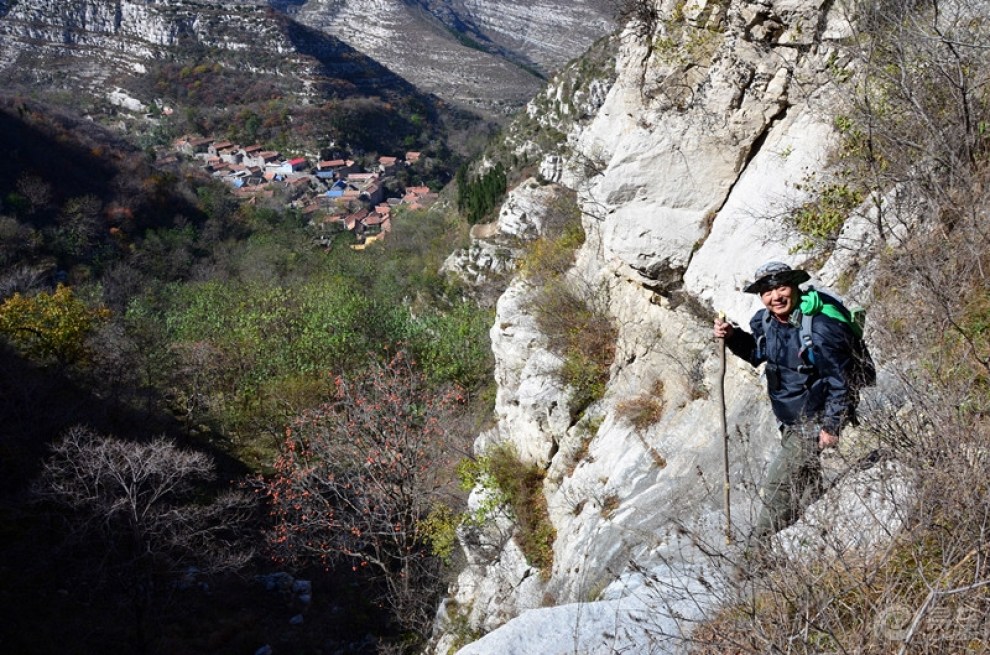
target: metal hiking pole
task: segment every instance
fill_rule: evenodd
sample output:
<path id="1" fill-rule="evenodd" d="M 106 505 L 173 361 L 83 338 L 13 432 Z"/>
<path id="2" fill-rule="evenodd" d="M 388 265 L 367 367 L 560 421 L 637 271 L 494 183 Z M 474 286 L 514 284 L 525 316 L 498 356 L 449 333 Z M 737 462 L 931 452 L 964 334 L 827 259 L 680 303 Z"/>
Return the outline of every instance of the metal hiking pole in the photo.
<path id="1" fill-rule="evenodd" d="M 723 443 L 723 492 L 724 507 L 726 518 L 725 537 L 727 546 L 732 543 L 731 511 L 730 504 L 730 485 L 728 439 L 725 394 L 726 357 L 726 346 L 724 337 L 718 337 L 719 367 L 719 382 L 717 386 L 717 395 L 720 408 L 720 424 Z M 725 312 L 719 312 L 719 322 L 725 322 Z"/>

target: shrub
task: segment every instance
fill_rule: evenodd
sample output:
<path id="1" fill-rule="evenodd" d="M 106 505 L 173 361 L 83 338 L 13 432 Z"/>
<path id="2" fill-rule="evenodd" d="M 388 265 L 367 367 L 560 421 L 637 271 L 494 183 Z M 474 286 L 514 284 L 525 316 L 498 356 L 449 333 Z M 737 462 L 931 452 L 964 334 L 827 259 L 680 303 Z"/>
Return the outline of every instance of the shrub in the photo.
<path id="1" fill-rule="evenodd" d="M 480 484 L 488 493 L 488 499 L 474 515 L 464 517 L 463 522 L 479 524 L 488 519 L 499 507 L 504 506 L 510 509 L 517 523 L 516 539 L 528 562 L 539 569 L 545 575 L 549 575 L 553 560 L 553 543 L 556 537 L 555 529 L 550 521 L 543 486 L 545 474 L 537 465 L 523 463 L 512 444 L 500 444 L 476 460 L 464 460 L 458 466 L 462 487 L 468 489 Z"/>
<path id="2" fill-rule="evenodd" d="M 460 169 L 457 174 L 457 200 L 458 208 L 465 216 L 470 224 L 475 224 L 483 221 L 499 204 L 507 189 L 507 177 L 505 169 L 501 163 L 497 163 L 494 167 L 476 178 L 468 179 L 466 168 Z"/>
<path id="3" fill-rule="evenodd" d="M 791 219 L 795 228 L 806 237 L 796 249 L 807 250 L 819 245 L 833 246 L 842 228 L 854 209 L 861 205 L 865 197 L 864 192 L 845 183 L 830 183 L 817 190 L 815 200 L 808 202 L 792 213 Z"/>
<path id="4" fill-rule="evenodd" d="M 416 352 L 418 363 L 431 380 L 438 383 L 453 382 L 467 388 L 480 388 L 488 378 L 494 365 L 488 333 L 493 317 L 492 312 L 468 302 L 460 302 L 445 312 L 435 312 L 413 319 L 410 323 L 411 338 L 409 347 Z"/>
<path id="5" fill-rule="evenodd" d="M 426 518 L 421 522 L 420 527 L 425 539 L 429 544 L 431 552 L 447 564 L 451 563 L 455 547 L 457 543 L 457 535 L 456 531 L 462 517 L 455 513 L 447 504 L 440 502 L 433 506 Z"/>
<path id="6" fill-rule="evenodd" d="M 642 393 L 620 402 L 616 406 L 616 411 L 619 417 L 629 422 L 638 431 L 642 431 L 657 423 L 663 414 L 663 401 L 664 385 L 662 380 L 656 380 L 649 392 Z"/>
<path id="7" fill-rule="evenodd" d="M 573 265 L 575 251 L 585 242 L 585 235 L 581 221 L 581 211 L 577 203 L 575 193 L 565 193 L 557 197 L 548 208 L 543 221 L 544 235 L 530 244 L 519 265 L 520 272 L 526 277 L 537 284 L 560 277 Z"/>
<path id="8" fill-rule="evenodd" d="M 575 252 L 584 242 L 585 236 L 581 225 L 568 225 L 556 238 L 545 238 L 539 239 L 530 244 L 525 254 L 519 262 L 519 271 L 526 277 L 536 282 L 558 277 L 571 267 L 574 261 Z"/>
<path id="9" fill-rule="evenodd" d="M 539 569 L 545 575 L 549 575 L 553 560 L 553 543 L 556 537 L 556 531 L 549 519 L 546 499 L 543 492 L 544 472 L 536 465 L 522 462 L 515 450 L 508 445 L 493 449 L 489 456 L 490 472 L 498 487 L 505 495 L 518 524 L 517 540 L 528 561 Z"/>
<path id="10" fill-rule="evenodd" d="M 571 388 L 571 414 L 574 419 L 592 403 L 603 396 L 609 376 L 609 369 L 614 358 L 616 334 L 616 329 L 605 315 L 595 310 L 570 290 L 563 282 L 558 280 L 541 288 L 534 298 L 531 306 L 541 330 L 547 337 L 551 348 L 564 359 L 561 375 L 562 381 Z"/>

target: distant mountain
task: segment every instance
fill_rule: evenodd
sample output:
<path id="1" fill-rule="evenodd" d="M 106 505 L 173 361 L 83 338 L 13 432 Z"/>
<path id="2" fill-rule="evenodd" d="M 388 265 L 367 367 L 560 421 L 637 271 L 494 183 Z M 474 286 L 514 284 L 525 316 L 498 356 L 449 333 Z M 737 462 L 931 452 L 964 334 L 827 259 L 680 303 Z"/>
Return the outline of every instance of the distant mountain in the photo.
<path id="1" fill-rule="evenodd" d="M 463 114 L 463 108 L 495 120 L 518 109 L 542 88 L 544 75 L 581 53 L 599 36 L 613 28 L 605 0 L 509 2 L 505 0 L 379 0 L 363 3 L 341 0 L 0 0 L 0 89 L 115 123 L 144 147 L 158 146 L 186 131 L 209 133 L 244 141 L 263 141 L 293 150 L 340 146 L 356 152 L 397 148 L 438 150 L 450 132 L 479 133 L 477 119 Z"/>
<path id="2" fill-rule="evenodd" d="M 232 138 L 269 141 L 287 147 L 335 143 L 358 149 L 376 150 L 389 144 L 421 148 L 436 138 L 439 122 L 437 101 L 385 67 L 332 36 L 309 28 L 260 0 L 90 0 L 86 2 L 57 0 L 21 0 L 0 5 L 0 86 L 5 92 L 25 94 L 56 106 L 66 106 L 95 117 L 116 117 L 124 131 L 147 131 L 150 118 L 156 131 L 145 139 L 150 146 L 176 135 L 174 131 L 218 132 Z"/>
<path id="3" fill-rule="evenodd" d="M 526 3 L 515 0 L 380 0 L 376 2 L 356 2 L 352 0 L 283 0 L 278 4 L 305 24 L 335 36 L 422 88 L 448 101 L 492 114 L 511 112 L 533 97 L 543 85 L 543 77 L 584 52 L 596 39 L 614 29 L 613 5 L 606 0 L 534 0 Z"/>

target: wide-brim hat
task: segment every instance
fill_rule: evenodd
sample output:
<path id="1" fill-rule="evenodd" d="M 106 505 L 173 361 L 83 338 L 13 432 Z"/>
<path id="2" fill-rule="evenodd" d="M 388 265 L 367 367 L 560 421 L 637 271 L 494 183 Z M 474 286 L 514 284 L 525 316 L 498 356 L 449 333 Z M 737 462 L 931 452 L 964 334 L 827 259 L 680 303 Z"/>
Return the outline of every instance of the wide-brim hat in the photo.
<path id="1" fill-rule="evenodd" d="M 759 266 L 754 275 L 754 280 L 742 290 L 747 293 L 761 293 L 766 290 L 782 286 L 796 286 L 810 279 L 810 274 L 800 269 L 793 269 L 785 263 L 777 261 L 771 261 Z"/>

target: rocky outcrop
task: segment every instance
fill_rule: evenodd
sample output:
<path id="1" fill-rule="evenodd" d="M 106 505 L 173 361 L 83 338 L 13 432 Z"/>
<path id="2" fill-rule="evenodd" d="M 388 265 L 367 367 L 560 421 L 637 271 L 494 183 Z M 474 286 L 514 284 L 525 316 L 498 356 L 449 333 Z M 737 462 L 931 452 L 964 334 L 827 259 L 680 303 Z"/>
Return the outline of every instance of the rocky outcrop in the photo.
<path id="1" fill-rule="evenodd" d="M 84 88 L 97 96 L 105 96 L 127 80 L 144 75 L 151 64 L 176 56 L 180 59 L 192 52 L 210 50 L 216 53 L 210 64 L 248 66 L 256 73 L 291 73 L 302 81 L 316 77 L 316 62 L 301 55 L 282 21 L 272 14 L 263 0 L 232 2 L 211 2 L 204 0 L 164 0 L 152 3 L 135 0 L 98 0 L 68 3 L 55 0 L 23 0 L 12 4 L 0 20 L 0 72 L 20 83 L 60 84 L 74 91 Z M 62 70 L 61 76 L 53 76 L 51 70 Z M 144 97 L 145 105 L 154 98 Z M 117 90 L 126 97 L 128 92 Z"/>
<path id="2" fill-rule="evenodd" d="M 837 141 L 829 114 L 835 104 L 833 39 L 844 35 L 841 22 L 820 2 L 664 2 L 656 25 L 630 27 L 620 36 L 615 81 L 603 75 L 604 99 L 587 119 L 568 122 L 546 117 L 534 104 L 554 97 L 555 82 L 529 108 L 538 128 L 507 144 L 517 152 L 536 153 L 561 184 L 577 190 L 587 238 L 568 277 L 589 302 L 605 310 L 617 329 L 616 351 L 605 394 L 575 420 L 567 409 L 570 395 L 559 374 L 560 363 L 530 315 L 534 290 L 525 280 L 514 281 L 500 299 L 491 336 L 496 359 L 498 425 L 480 437 L 475 447 L 482 453 L 492 442 L 510 442 L 525 459 L 546 469 L 544 490 L 556 536 L 552 569 L 538 572 L 521 559 L 511 539 L 481 555 L 465 542 L 470 564 L 453 587 L 439 618 L 437 654 L 461 644 L 447 625 L 466 625 L 485 636 L 458 651 L 463 654 L 610 652 L 684 652 L 692 625 L 715 606 L 729 580 L 720 563 L 738 558 L 738 550 L 725 547 L 722 504 L 722 442 L 714 390 L 722 384 L 710 328 L 714 307 L 745 325 L 759 302 L 739 289 L 761 262 L 774 258 L 812 266 L 793 253 L 799 238 L 781 217 L 810 198 L 809 175 L 823 172 Z M 730 356 L 724 382 L 728 422 L 733 533 L 744 536 L 760 506 L 756 494 L 776 445 L 776 427 L 756 372 Z M 831 548 L 876 548 L 898 530 L 898 517 L 888 511 L 910 493 L 910 475 L 892 463 L 852 478 L 793 528 L 786 551 L 796 556 L 823 519 L 857 526 Z M 821 274 L 830 281 L 855 273 L 849 258 L 832 258 Z M 636 402 L 662 408 L 652 422 L 634 421 Z M 556 130 L 555 147 L 539 137 Z M 883 493 L 863 492 L 883 481 Z"/>
<path id="3" fill-rule="evenodd" d="M 231 1 L 193 0 L 97 0 L 67 3 L 50 0 L 24 0 L 10 4 L 8 12 L 0 18 L 0 79 L 10 88 L 43 88 L 50 93 L 65 92 L 100 109 L 105 101 L 140 115 L 152 104 L 186 103 L 195 107 L 228 107 L 239 102 L 235 95 L 266 101 L 272 97 L 283 97 L 290 106 L 303 107 L 325 98 L 345 99 L 355 97 L 383 98 L 396 106 L 413 101 L 426 116 L 436 112 L 436 99 L 419 92 L 409 82 L 332 36 L 316 31 L 273 9 L 266 0 Z M 203 89 L 203 79 L 188 79 L 208 75 Z"/>
<path id="4" fill-rule="evenodd" d="M 524 105 L 542 87 L 542 75 L 581 55 L 593 41 L 614 28 L 608 3 L 591 0 L 572 2 L 545 0 L 529 3 L 458 0 L 422 0 L 417 3 L 390 1 L 361 3 L 338 0 L 309 0 L 297 13 L 299 21 L 343 40 L 355 49 L 380 62 L 415 85 L 446 100 L 500 118 Z"/>
<path id="5" fill-rule="evenodd" d="M 259 0 L 225 3 L 168 0 L 152 3 L 123 0 L 68 3 L 51 0 L 29 0 L 15 3 L 0 24 L 3 37 L 5 60 L 25 49 L 29 43 L 46 44 L 52 53 L 112 60 L 111 53 L 134 62 L 159 57 L 185 40 L 192 39 L 204 46 L 224 50 L 264 50 L 278 54 L 291 53 L 293 48 L 276 23 L 264 10 L 267 4 Z"/>
<path id="6" fill-rule="evenodd" d="M 452 4 L 461 6 L 457 21 L 477 26 L 478 33 L 520 62 L 535 67 L 544 74 L 555 71 L 585 50 L 589 44 L 615 28 L 613 16 L 616 7 L 612 3 L 593 0 L 582 0 L 571 2 L 561 2 L 557 0 L 540 0 L 524 3 L 501 0 L 463 0 Z"/>

